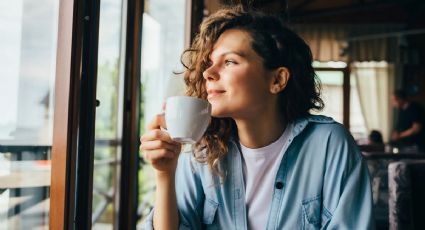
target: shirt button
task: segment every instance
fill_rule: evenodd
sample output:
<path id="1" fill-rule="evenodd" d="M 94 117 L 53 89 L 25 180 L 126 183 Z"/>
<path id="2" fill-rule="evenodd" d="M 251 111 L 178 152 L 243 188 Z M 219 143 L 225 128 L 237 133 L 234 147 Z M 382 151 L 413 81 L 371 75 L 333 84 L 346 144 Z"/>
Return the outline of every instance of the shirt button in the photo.
<path id="1" fill-rule="evenodd" d="M 278 189 L 282 189 L 283 187 L 283 182 L 279 182 L 281 181 L 277 182 L 276 181 L 275 188 Z"/>

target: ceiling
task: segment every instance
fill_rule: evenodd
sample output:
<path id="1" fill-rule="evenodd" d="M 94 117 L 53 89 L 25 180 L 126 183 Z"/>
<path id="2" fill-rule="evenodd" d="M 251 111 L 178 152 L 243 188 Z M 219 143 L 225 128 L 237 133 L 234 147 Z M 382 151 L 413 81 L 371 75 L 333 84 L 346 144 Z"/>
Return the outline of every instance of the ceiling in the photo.
<path id="1" fill-rule="evenodd" d="M 394 24 L 400 24 L 409 25 L 409 27 L 425 27 L 425 0 L 204 0 L 206 8 L 210 6 L 216 7 L 220 4 L 241 4 L 268 12 L 278 13 L 282 15 L 291 23 L 314 23 L 359 24 L 365 23 Z M 215 11 L 214 8 L 209 11 Z"/>
<path id="2" fill-rule="evenodd" d="M 423 14 L 425 11 L 425 1 L 421 0 L 288 0 L 288 4 L 289 20 L 295 22 L 319 22 L 342 23 L 390 23 L 417 24 L 419 20 L 424 18 Z"/>

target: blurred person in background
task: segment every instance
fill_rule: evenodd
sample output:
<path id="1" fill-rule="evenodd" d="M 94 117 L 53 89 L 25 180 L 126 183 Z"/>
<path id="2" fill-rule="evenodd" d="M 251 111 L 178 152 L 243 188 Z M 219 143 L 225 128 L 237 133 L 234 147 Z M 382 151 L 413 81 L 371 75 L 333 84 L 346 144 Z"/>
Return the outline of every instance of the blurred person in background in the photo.
<path id="1" fill-rule="evenodd" d="M 377 130 L 372 130 L 369 135 L 368 138 L 368 144 L 383 144 L 383 140 L 381 132 Z"/>
<path id="2" fill-rule="evenodd" d="M 419 151 L 424 152 L 425 145 L 424 120 L 424 115 L 423 110 L 420 105 L 416 103 L 411 101 L 404 90 L 396 90 L 392 96 L 391 100 L 392 106 L 398 110 L 398 118 L 395 129 L 392 133 L 391 138 L 391 142 L 392 144 L 402 148 L 407 147 L 417 147 Z"/>

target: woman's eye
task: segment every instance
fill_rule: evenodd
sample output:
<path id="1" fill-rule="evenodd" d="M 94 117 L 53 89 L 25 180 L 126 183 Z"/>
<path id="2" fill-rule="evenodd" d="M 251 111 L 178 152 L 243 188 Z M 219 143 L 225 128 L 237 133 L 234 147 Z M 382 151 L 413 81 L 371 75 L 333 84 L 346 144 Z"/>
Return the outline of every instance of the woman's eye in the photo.
<path id="1" fill-rule="evenodd" d="M 235 64 L 238 64 L 233 60 L 225 60 L 225 65 L 227 66 Z"/>

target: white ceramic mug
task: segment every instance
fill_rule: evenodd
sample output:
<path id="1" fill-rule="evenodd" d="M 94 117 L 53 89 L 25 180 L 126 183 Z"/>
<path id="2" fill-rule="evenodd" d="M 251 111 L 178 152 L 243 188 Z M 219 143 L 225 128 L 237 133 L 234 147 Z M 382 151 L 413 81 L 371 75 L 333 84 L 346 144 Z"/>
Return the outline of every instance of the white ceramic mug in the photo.
<path id="1" fill-rule="evenodd" d="M 209 125 L 211 118 L 211 105 L 208 101 L 198 98 L 186 96 L 174 96 L 168 98 L 166 102 L 165 116 L 165 120 L 168 132 L 172 138 L 174 140 L 184 144 L 193 144 L 200 140 Z"/>

